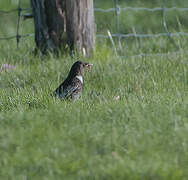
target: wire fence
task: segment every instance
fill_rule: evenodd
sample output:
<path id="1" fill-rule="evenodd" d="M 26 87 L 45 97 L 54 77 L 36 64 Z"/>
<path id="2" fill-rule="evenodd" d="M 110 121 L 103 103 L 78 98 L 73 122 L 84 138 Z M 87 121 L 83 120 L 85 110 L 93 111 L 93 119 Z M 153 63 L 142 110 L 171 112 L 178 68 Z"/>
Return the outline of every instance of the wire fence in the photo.
<path id="1" fill-rule="evenodd" d="M 0 37 L 0 40 L 7 40 L 16 39 L 17 47 L 18 49 L 19 43 L 21 38 L 29 37 L 30 36 L 34 36 L 34 34 L 22 34 L 21 36 L 20 31 L 20 24 L 22 13 L 23 12 L 30 10 L 32 9 L 28 8 L 21 8 L 21 0 L 19 0 L 18 3 L 18 4 L 17 8 L 11 10 L 5 11 L 4 10 L 0 10 L 0 16 L 4 14 L 9 14 L 15 12 L 17 12 L 17 21 L 16 30 L 16 34 L 12 36 L 4 37 Z"/>
<path id="2" fill-rule="evenodd" d="M 96 37 L 99 38 L 107 38 L 111 39 L 113 45 L 114 44 L 113 39 L 113 38 L 117 38 L 120 50 L 122 49 L 121 40 L 123 38 L 132 38 L 130 37 L 139 38 L 153 38 L 164 37 L 164 36 L 168 37 L 175 47 L 177 47 L 176 43 L 173 39 L 172 37 L 183 36 L 187 36 L 188 38 L 188 33 L 184 32 L 179 32 L 173 33 L 169 33 L 166 21 L 166 12 L 169 11 L 179 11 L 183 12 L 184 11 L 188 11 L 188 8 L 184 8 L 174 7 L 166 8 L 166 4 L 168 0 L 164 0 L 163 6 L 161 7 L 150 8 L 140 7 L 124 7 L 124 8 L 119 6 L 119 0 L 115 0 L 115 7 L 113 8 L 105 9 L 99 8 L 95 8 L 94 11 L 104 13 L 115 12 L 116 33 L 112 34 L 108 33 L 106 35 L 102 34 L 97 34 Z M 158 11 L 162 12 L 162 22 L 164 30 L 164 33 L 150 34 L 139 34 L 133 33 L 123 34 L 119 33 L 119 28 L 120 24 L 119 19 L 120 13 L 123 11 L 143 11 L 154 12 Z M 27 34 L 20 34 L 20 22 L 23 15 L 22 12 L 29 11 L 31 11 L 31 8 L 21 8 L 21 0 L 18 0 L 18 4 L 17 8 L 8 11 L 0 10 L 0 16 L 3 14 L 8 14 L 13 12 L 17 12 L 17 19 L 16 34 L 12 36 L 4 37 L 0 37 L 0 40 L 7 40 L 16 39 L 17 47 L 18 48 L 19 47 L 19 43 L 21 38 L 32 37 L 35 35 L 33 33 Z M 150 56 L 152 54 L 139 54 L 132 57 L 146 56 Z M 170 53 L 164 53 L 164 55 L 168 55 Z M 116 48 L 115 51 L 117 51 Z M 116 53 L 118 56 L 117 52 Z"/>
<path id="3" fill-rule="evenodd" d="M 179 49 L 178 46 L 174 40 L 173 37 L 185 36 L 188 37 L 188 33 L 184 32 L 180 32 L 170 33 L 167 26 L 166 19 L 166 12 L 169 11 L 179 11 L 181 12 L 188 11 L 188 8 L 184 8 L 174 7 L 167 8 L 166 5 L 168 0 L 164 0 L 162 7 L 149 8 L 141 7 L 126 7 L 124 8 L 119 6 L 119 0 L 114 0 L 115 2 L 115 7 L 113 8 L 105 9 L 99 8 L 95 8 L 95 11 L 98 12 L 104 13 L 115 12 L 116 29 L 116 33 L 112 34 L 108 33 L 106 35 L 102 34 L 97 34 L 97 37 L 100 38 L 109 38 L 112 42 L 116 56 L 118 54 L 116 49 L 115 44 L 113 41 L 113 38 L 116 38 L 118 41 L 118 43 L 120 51 L 123 51 L 121 42 L 122 38 L 132 38 L 130 37 L 139 38 L 151 38 L 168 37 L 170 41 L 176 48 L 177 49 Z M 164 29 L 164 33 L 150 34 L 137 34 L 136 32 L 134 33 L 123 34 L 119 33 L 120 31 L 120 23 L 119 19 L 120 17 L 120 13 L 123 11 L 142 11 L 155 12 L 159 11 L 162 12 L 162 24 Z M 134 55 L 131 57 L 135 57 L 150 56 L 154 54 L 137 54 L 139 55 Z M 164 55 L 165 56 L 170 54 L 168 53 L 157 53 L 156 56 L 160 55 Z M 178 53 L 182 51 L 178 51 L 174 53 Z"/>

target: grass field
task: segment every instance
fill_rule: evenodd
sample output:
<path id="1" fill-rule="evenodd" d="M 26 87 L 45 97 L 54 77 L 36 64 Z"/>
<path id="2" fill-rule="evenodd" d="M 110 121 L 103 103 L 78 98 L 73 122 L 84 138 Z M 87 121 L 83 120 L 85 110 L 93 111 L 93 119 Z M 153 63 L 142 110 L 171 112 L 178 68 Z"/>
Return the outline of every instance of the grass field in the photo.
<path id="1" fill-rule="evenodd" d="M 135 180 L 186 180 L 188 176 L 188 64 L 187 39 L 183 38 L 174 39 L 179 47 L 178 54 L 168 39 L 154 39 L 130 42 L 125 50 L 127 57 L 120 58 L 115 56 L 112 48 L 108 41 L 98 42 L 95 56 L 83 60 L 94 64 L 91 73 L 85 71 L 83 97 L 75 103 L 53 99 L 50 94 L 65 78 L 71 65 L 77 58 L 71 58 L 65 54 L 57 58 L 52 54 L 46 57 L 34 56 L 32 51 L 34 47 L 33 38 L 21 40 L 20 49 L 16 49 L 15 41 L 0 41 L 0 64 L 12 64 L 17 68 L 10 71 L 1 70 L 0 83 L 0 180 L 59 180 L 63 179 L 98 180 L 122 180 L 126 179 Z M 158 53 L 163 51 L 170 53 L 166 56 L 132 57 L 129 56 L 139 53 Z"/>

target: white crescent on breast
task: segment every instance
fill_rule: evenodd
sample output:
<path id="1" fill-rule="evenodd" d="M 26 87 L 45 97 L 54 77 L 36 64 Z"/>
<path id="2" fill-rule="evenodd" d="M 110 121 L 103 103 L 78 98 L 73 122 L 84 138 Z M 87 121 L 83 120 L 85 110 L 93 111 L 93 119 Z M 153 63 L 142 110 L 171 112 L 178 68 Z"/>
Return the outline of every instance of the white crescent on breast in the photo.
<path id="1" fill-rule="evenodd" d="M 83 85 L 83 77 L 81 76 L 76 76 L 77 80 L 78 78 Z"/>

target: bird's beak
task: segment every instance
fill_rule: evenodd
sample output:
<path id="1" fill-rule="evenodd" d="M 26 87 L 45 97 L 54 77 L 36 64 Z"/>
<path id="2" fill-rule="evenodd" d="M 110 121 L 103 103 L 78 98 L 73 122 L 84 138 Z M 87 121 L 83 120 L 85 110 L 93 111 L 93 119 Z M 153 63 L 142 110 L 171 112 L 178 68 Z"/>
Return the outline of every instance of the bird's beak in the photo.
<path id="1" fill-rule="evenodd" d="M 88 71 L 90 72 L 91 70 L 91 66 L 93 66 L 93 64 L 86 63 L 86 67 L 88 67 Z"/>

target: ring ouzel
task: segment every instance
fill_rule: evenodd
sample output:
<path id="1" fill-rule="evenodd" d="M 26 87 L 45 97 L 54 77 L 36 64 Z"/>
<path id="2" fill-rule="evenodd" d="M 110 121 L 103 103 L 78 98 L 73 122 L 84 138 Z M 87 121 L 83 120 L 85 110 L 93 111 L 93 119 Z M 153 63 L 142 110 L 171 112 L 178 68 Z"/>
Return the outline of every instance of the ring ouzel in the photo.
<path id="1" fill-rule="evenodd" d="M 54 92 L 54 94 L 55 96 L 60 98 L 61 99 L 70 99 L 75 100 L 79 99 L 82 93 L 83 81 L 83 74 L 84 70 L 87 66 L 89 69 L 92 65 L 93 64 L 86 63 L 82 61 L 76 61 L 72 66 L 69 73 L 67 77 L 64 81 Z"/>

